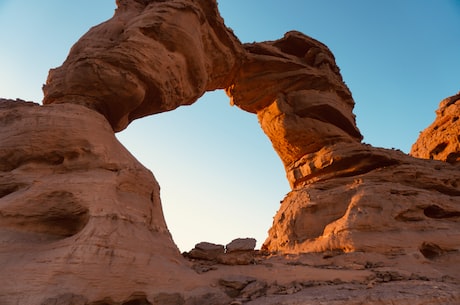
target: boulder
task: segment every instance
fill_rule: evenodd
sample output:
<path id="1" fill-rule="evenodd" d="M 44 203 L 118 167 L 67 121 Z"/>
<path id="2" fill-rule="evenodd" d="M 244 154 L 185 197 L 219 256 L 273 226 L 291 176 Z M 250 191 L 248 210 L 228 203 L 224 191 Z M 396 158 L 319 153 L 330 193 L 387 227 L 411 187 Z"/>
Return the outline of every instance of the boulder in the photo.
<path id="1" fill-rule="evenodd" d="M 240 251 L 253 251 L 256 245 L 256 239 L 252 238 L 238 238 L 233 240 L 233 241 L 226 245 L 226 253 L 230 253 Z"/>
<path id="2" fill-rule="evenodd" d="M 368 153 L 372 155 L 384 154 L 391 160 L 398 161 L 392 165 L 378 167 L 367 172 L 351 172 L 342 176 L 339 171 L 335 177 L 333 173 L 326 179 L 305 184 L 294 189 L 285 197 L 275 217 L 267 239 L 262 247 L 264 251 L 288 253 L 337 251 L 342 252 L 367 252 L 387 254 L 396 253 L 421 253 L 425 256 L 426 243 L 432 243 L 443 249 L 442 253 L 459 250 L 460 230 L 460 171 L 452 165 L 438 161 L 422 160 L 413 158 L 398 151 L 367 147 Z"/>
<path id="3" fill-rule="evenodd" d="M 252 238 L 239 238 L 234 240 L 225 246 L 206 242 L 201 242 L 195 245 L 195 247 L 190 251 L 184 254 L 184 256 L 190 259 L 197 259 L 227 265 L 247 265 L 253 263 L 255 255 L 254 249 L 256 244 L 256 240 Z"/>
<path id="4" fill-rule="evenodd" d="M 195 246 L 190 252 L 186 253 L 186 256 L 192 259 L 197 259 L 213 261 L 217 260 L 218 257 L 224 254 L 225 250 L 223 245 L 220 245 L 207 242 L 201 242 L 195 245 Z"/>

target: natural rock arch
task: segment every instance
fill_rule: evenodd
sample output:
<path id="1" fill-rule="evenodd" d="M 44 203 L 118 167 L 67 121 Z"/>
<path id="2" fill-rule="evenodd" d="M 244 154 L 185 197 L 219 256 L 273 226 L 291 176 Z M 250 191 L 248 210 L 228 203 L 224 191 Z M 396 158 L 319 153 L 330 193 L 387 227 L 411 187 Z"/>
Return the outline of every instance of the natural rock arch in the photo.
<path id="1" fill-rule="evenodd" d="M 123 130 L 134 119 L 148 115 L 172 110 L 182 105 L 190 105 L 208 90 L 225 89 L 234 105 L 257 115 L 262 128 L 283 162 L 288 180 L 294 191 L 285 201 L 286 206 L 290 200 L 311 204 L 308 190 L 313 183 L 339 178 L 353 177 L 412 162 L 407 156 L 395 151 L 373 148 L 361 143 L 362 137 L 356 125 L 353 110 L 354 103 L 351 93 L 343 81 L 333 55 L 325 45 L 299 32 L 288 32 L 280 40 L 258 43 L 242 44 L 225 25 L 218 12 L 216 2 L 212 0 L 204 1 L 186 0 L 162 1 L 118 0 L 118 7 L 112 19 L 93 28 L 76 43 L 62 66 L 51 71 L 44 89 L 44 104 L 79 104 L 102 113 L 115 131 Z M 339 200 L 346 206 L 333 208 L 334 212 L 318 222 L 305 215 L 299 216 L 295 210 L 289 218 L 315 223 L 314 228 L 297 227 L 296 221 L 287 221 L 283 206 L 279 211 L 264 247 L 268 250 L 323 250 L 327 248 L 362 249 L 374 244 L 369 241 L 355 241 L 351 235 L 336 232 L 324 240 L 318 240 L 327 230 L 327 226 L 345 216 L 347 206 L 358 194 L 352 186 L 340 191 L 347 194 Z M 456 194 L 456 190 L 444 190 L 456 186 L 454 182 L 442 182 L 452 186 L 437 186 L 449 194 Z M 319 209 L 315 208 L 303 210 L 312 212 Z"/>
<path id="2" fill-rule="evenodd" d="M 76 103 L 95 110 L 106 116 L 115 132 L 124 129 L 134 119 L 156 113 L 172 110 L 180 106 L 194 103 L 204 92 L 221 88 L 230 96 L 232 104 L 257 115 L 262 128 L 272 142 L 285 167 L 289 183 L 293 187 L 328 176 L 332 172 L 349 171 L 349 159 L 344 163 L 340 157 L 333 157 L 335 148 L 331 149 L 331 145 L 347 144 L 352 150 L 362 137 L 356 126 L 352 111 L 354 103 L 348 88 L 343 82 L 333 55 L 325 45 L 298 32 L 288 32 L 281 40 L 243 45 L 223 23 L 214 1 L 119 1 L 117 11 L 112 19 L 92 29 L 75 44 L 63 65 L 51 71 L 44 89 L 45 95 L 44 104 Z M 365 170 L 375 167 L 373 157 L 368 155 L 360 166 Z M 336 162 L 325 164 L 315 161 L 318 155 L 330 155 L 327 162 L 336 158 Z"/>
<path id="3" fill-rule="evenodd" d="M 234 104 L 247 111 L 257 114 L 262 127 L 283 162 L 292 190 L 283 200 L 263 249 L 272 252 L 349 252 L 358 251 L 407 256 L 403 259 L 421 259 L 421 265 L 448 254 L 458 255 L 460 179 L 458 166 L 436 161 L 415 159 L 397 151 L 374 148 L 363 144 L 352 113 L 353 100 L 327 47 L 299 32 L 290 32 L 278 41 L 242 45 L 224 25 L 214 0 L 119 0 L 117 11 L 112 19 L 90 30 L 72 49 L 64 65 L 51 71 L 45 88 L 44 106 L 16 101 L 0 100 L 0 221 L 0 267 L 4 276 L 0 277 L 2 303 L 47 304 L 75 302 L 82 304 L 118 304 L 170 302 L 184 303 L 183 297 L 173 292 L 186 292 L 194 305 L 193 295 L 211 287 L 215 282 L 197 275 L 189 266 L 173 243 L 163 217 L 158 184 L 150 171 L 141 165 L 114 137 L 114 131 L 123 130 L 133 119 L 191 104 L 206 91 L 224 88 Z M 221 291 L 203 297 L 224 300 Z"/>

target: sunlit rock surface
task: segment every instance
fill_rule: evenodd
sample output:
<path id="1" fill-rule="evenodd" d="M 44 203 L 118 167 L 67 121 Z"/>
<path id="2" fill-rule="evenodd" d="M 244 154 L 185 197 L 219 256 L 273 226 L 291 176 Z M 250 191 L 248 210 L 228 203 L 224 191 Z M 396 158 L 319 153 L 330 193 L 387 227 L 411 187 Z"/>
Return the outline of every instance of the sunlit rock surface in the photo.
<path id="1" fill-rule="evenodd" d="M 344 83 L 332 54 L 326 46 L 317 41 L 298 32 L 289 32 L 281 39 L 276 41 L 250 44 L 245 45 L 248 54 L 232 85 L 226 90 L 232 102 L 243 109 L 257 114 L 262 128 L 273 144 L 285 167 L 290 185 L 295 186 L 312 175 L 319 168 L 315 165 L 307 169 L 308 165 L 299 161 L 307 154 L 314 154 L 326 146 L 337 143 L 358 143 L 363 138 L 356 126 L 352 111 L 354 104 L 350 91 Z"/>
<path id="2" fill-rule="evenodd" d="M 445 99 L 441 102 L 437 111 L 435 121 L 421 133 L 417 141 L 412 147 L 410 154 L 415 157 L 429 159 L 441 160 L 453 164 L 460 164 L 460 93 Z"/>
<path id="3" fill-rule="evenodd" d="M 347 175 L 331 175 L 326 179 L 297 187 L 284 198 L 264 246 L 267 250 L 296 253 L 303 252 L 322 252 L 332 250 L 342 252 L 358 251 L 384 253 L 410 253 L 423 252 L 427 244 L 434 245 L 438 250 L 435 256 L 458 251 L 460 236 L 460 172 L 453 166 L 439 161 L 417 160 L 397 151 L 392 151 L 368 147 L 367 153 L 376 156 L 383 154 L 395 163 L 388 165 L 375 163 L 375 168 L 364 173 L 350 171 Z"/>
<path id="4" fill-rule="evenodd" d="M 84 105 L 101 113 L 107 118 L 115 131 L 123 130 L 132 120 L 148 115 L 172 110 L 182 105 L 192 104 L 207 91 L 224 88 L 228 86 L 233 74 L 239 65 L 239 59 L 243 50 L 237 38 L 225 26 L 217 10 L 217 5 L 214 0 L 200 1 L 188 0 L 152 1 L 119 0 L 115 15 L 109 20 L 93 28 L 80 39 L 72 48 L 66 60 L 61 67 L 51 70 L 44 89 L 44 104 L 59 103 L 74 103 Z"/>
<path id="5" fill-rule="evenodd" d="M 354 103 L 351 94 L 342 79 L 333 56 L 326 46 L 298 32 L 289 32 L 281 40 L 245 45 L 248 55 L 233 83 L 227 90 L 233 103 L 245 110 L 257 113 L 262 128 L 271 141 L 284 164 L 288 179 L 293 189 L 282 202 L 263 248 L 268 251 L 290 253 L 334 251 L 369 251 L 381 253 L 422 251 L 426 244 L 435 244 L 441 254 L 459 250 L 460 230 L 460 171 L 451 165 L 439 162 L 417 160 L 398 151 L 372 147 L 361 142 L 362 137 L 356 125 L 352 111 Z M 454 98 L 444 101 L 439 114 L 444 114 L 443 120 L 454 124 L 459 114 Z M 434 138 L 440 141 L 455 134 L 454 143 L 458 135 L 453 128 L 441 128 L 447 135 Z"/>

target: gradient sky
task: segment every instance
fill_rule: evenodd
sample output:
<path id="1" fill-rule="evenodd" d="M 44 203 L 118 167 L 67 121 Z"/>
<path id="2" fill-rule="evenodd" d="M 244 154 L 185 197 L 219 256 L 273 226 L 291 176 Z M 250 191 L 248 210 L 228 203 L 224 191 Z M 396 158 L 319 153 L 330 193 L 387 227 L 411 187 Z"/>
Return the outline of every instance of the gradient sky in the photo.
<path id="1" fill-rule="evenodd" d="M 288 30 L 298 30 L 325 43 L 334 53 L 344 79 L 352 92 L 356 103 L 357 124 L 364 136 L 364 142 L 380 147 L 395 148 L 408 152 L 421 131 L 433 122 L 435 110 L 442 99 L 460 91 L 460 0 L 387 0 L 383 1 L 353 0 L 348 1 L 338 0 L 219 0 L 219 9 L 228 27 L 232 28 L 242 42 L 273 40 L 280 38 Z M 222 91 L 208 93 L 193 105 L 135 121 L 117 136 L 139 161 L 151 170 L 161 185 L 161 193 L 166 220 L 174 239 L 181 250 L 187 251 L 200 241 L 206 241 L 225 244 L 238 237 L 256 237 L 259 247 L 264 240 L 280 201 L 289 190 L 281 162 L 258 125 L 256 116 L 229 105 L 229 100 Z M 111 17 L 115 8 L 115 0 L 0 0 L 0 97 L 25 99 L 40 102 L 43 96 L 41 89 L 50 68 L 58 66 L 64 61 L 72 44 L 91 27 Z"/>

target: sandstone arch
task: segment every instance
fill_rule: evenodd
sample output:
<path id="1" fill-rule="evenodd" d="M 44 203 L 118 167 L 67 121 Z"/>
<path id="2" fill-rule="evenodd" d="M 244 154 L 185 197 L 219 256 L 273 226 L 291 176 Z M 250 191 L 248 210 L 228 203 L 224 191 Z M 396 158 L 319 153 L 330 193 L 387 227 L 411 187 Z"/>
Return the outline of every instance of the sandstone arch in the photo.
<path id="1" fill-rule="evenodd" d="M 59 68 L 51 70 L 47 83 L 44 87 L 44 104 L 69 103 L 82 104 L 103 114 L 116 132 L 123 129 L 134 119 L 155 113 L 172 110 L 182 105 L 188 105 L 194 102 L 207 91 L 224 88 L 234 104 L 247 111 L 257 114 L 262 126 L 285 165 L 291 186 L 318 176 L 314 169 L 299 165 L 298 161 L 307 154 L 314 153 L 333 143 L 357 143 L 363 138 L 356 126 L 352 109 L 354 104 L 351 94 L 343 81 L 332 54 L 325 45 L 298 32 L 289 32 L 279 41 L 242 45 L 224 24 L 218 13 L 216 3 L 212 1 L 173 1 L 169 2 L 145 1 L 119 1 L 117 11 L 112 19 L 92 29 L 76 43 L 63 65 Z"/>
<path id="2" fill-rule="evenodd" d="M 236 237 L 253 237 L 257 239 L 259 248 L 265 239 L 273 217 L 279 206 L 279 199 L 284 197 L 290 188 L 285 176 L 282 163 L 259 125 L 255 115 L 228 105 L 228 98 L 222 89 L 207 93 L 191 106 L 181 107 L 173 111 L 143 118 L 133 122 L 124 130 L 116 134 L 121 143 L 145 166 L 153 172 L 161 187 L 161 199 L 167 224 L 175 242 L 181 251 L 190 251 L 198 241 L 208 241 L 224 245 Z M 187 128 L 176 128 L 178 122 Z"/>
<path id="3" fill-rule="evenodd" d="M 182 105 L 189 105 L 196 101 L 204 92 L 227 87 L 241 61 L 243 50 L 237 38 L 225 26 L 222 19 L 218 13 L 216 1 L 148 1 L 120 0 L 113 18 L 93 28 L 80 39 L 72 48 L 67 59 L 61 67 L 50 71 L 49 77 L 44 89 L 44 104 L 59 103 L 71 103 L 82 104 L 103 114 L 108 120 L 116 132 L 122 130 L 134 119 L 148 115 L 172 110 Z"/>

